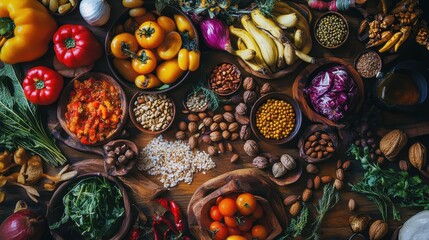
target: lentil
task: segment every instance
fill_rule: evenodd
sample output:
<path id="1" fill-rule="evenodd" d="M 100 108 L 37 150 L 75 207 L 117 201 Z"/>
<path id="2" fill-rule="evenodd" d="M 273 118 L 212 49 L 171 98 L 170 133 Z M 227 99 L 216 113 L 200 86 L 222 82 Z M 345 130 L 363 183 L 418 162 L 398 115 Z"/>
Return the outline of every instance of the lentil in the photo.
<path id="1" fill-rule="evenodd" d="M 173 104 L 172 100 L 163 94 L 145 94 L 137 97 L 136 101 L 134 103 L 134 112 L 136 121 L 141 124 L 142 128 L 152 131 L 160 131 L 166 129 L 169 125 L 173 119 Z"/>
<path id="2" fill-rule="evenodd" d="M 188 96 L 185 104 L 188 110 L 192 112 L 197 112 L 201 111 L 208 105 L 208 101 L 206 97 L 202 94 L 198 93 L 194 93 L 189 95 Z"/>
<path id="3" fill-rule="evenodd" d="M 272 99 L 268 99 L 258 110 L 256 114 L 256 125 L 258 129 L 263 136 L 268 139 L 281 139 L 286 138 L 295 127 L 295 113 L 291 105 L 285 101 L 281 100 Z"/>
<path id="4" fill-rule="evenodd" d="M 376 52 L 372 51 L 368 51 L 359 56 L 356 62 L 356 69 L 359 74 L 363 77 L 366 78 L 370 78 L 375 77 L 377 73 L 381 71 L 382 65 L 381 59 L 380 58 Z"/>
<path id="5" fill-rule="evenodd" d="M 337 47 L 341 45 L 345 41 L 347 36 L 348 30 L 347 26 L 344 20 L 339 16 L 335 14 L 330 14 L 325 16 L 320 19 L 318 24 L 316 27 L 316 37 L 321 45 L 325 47 Z"/>
<path id="6" fill-rule="evenodd" d="M 215 93 L 222 95 L 227 95 L 232 93 L 236 91 L 240 84 L 241 79 L 241 75 L 238 69 L 235 65 L 228 63 L 224 63 L 215 67 L 212 72 L 209 78 L 209 84 Z"/>

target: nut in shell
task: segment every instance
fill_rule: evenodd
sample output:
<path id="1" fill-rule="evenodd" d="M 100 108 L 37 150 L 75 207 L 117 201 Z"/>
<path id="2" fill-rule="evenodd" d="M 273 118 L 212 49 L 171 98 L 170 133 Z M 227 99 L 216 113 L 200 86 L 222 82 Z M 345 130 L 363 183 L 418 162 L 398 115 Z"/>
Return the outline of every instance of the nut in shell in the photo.
<path id="1" fill-rule="evenodd" d="M 349 219 L 349 224 L 351 229 L 353 233 L 358 233 L 362 232 L 367 228 L 368 224 L 371 219 L 372 218 L 365 214 L 358 214 L 356 215 L 352 215 Z"/>
<path id="2" fill-rule="evenodd" d="M 191 149 L 193 149 L 197 147 L 198 145 L 198 140 L 195 136 L 191 136 L 188 141 L 188 143 Z"/>
<path id="3" fill-rule="evenodd" d="M 317 174 L 319 171 L 318 167 L 316 165 L 312 164 L 308 164 L 306 167 L 307 174 L 308 173 L 313 174 Z"/>
<path id="4" fill-rule="evenodd" d="M 215 123 L 219 123 L 223 121 L 223 115 L 222 114 L 218 114 L 214 116 L 213 115 L 213 120 Z"/>
<path id="5" fill-rule="evenodd" d="M 204 126 L 209 127 L 211 124 L 212 126 L 213 121 L 214 120 L 210 117 L 205 117 L 203 121 Z"/>
<path id="6" fill-rule="evenodd" d="M 354 211 L 356 208 L 356 203 L 354 199 L 352 198 L 350 198 L 348 203 L 348 207 L 350 211 Z"/>
<path id="7" fill-rule="evenodd" d="M 187 130 L 187 124 L 183 121 L 182 120 L 179 124 L 179 129 L 183 131 Z"/>
<path id="8" fill-rule="evenodd" d="M 257 142 L 253 140 L 247 140 L 244 145 L 244 147 L 243 147 L 246 154 L 252 157 L 256 157 L 259 152 L 259 146 Z"/>
<path id="9" fill-rule="evenodd" d="M 240 129 L 239 135 L 241 140 L 246 140 L 250 139 L 251 134 L 251 130 L 249 126 L 250 125 L 242 125 Z"/>
<path id="10" fill-rule="evenodd" d="M 242 85 L 245 90 L 253 90 L 256 84 L 255 83 L 254 79 L 251 77 L 246 77 L 243 81 Z"/>
<path id="11" fill-rule="evenodd" d="M 344 185 L 343 181 L 339 180 L 340 179 L 335 179 L 334 184 L 335 188 L 339 191 L 343 189 Z"/>
<path id="12" fill-rule="evenodd" d="M 236 107 L 236 113 L 240 115 L 245 115 L 247 112 L 247 105 L 244 103 L 239 103 Z"/>
<path id="13" fill-rule="evenodd" d="M 191 122 L 196 122 L 200 120 L 200 119 L 197 115 L 193 114 L 189 114 L 188 116 L 188 120 Z"/>
<path id="14" fill-rule="evenodd" d="M 256 101 L 257 95 L 254 91 L 250 91 L 248 90 L 244 92 L 243 97 L 244 102 L 249 105 L 253 104 Z"/>
<path id="15" fill-rule="evenodd" d="M 421 170 L 426 166 L 427 158 L 427 150 L 425 146 L 422 143 L 418 142 L 412 145 L 409 150 L 409 158 L 410 162 L 413 166 L 419 170 Z"/>
<path id="16" fill-rule="evenodd" d="M 235 120 L 234 115 L 230 112 L 225 112 L 223 115 L 224 120 L 230 123 L 234 122 Z"/>
<path id="17" fill-rule="evenodd" d="M 268 159 L 262 156 L 258 156 L 254 158 L 252 162 L 253 166 L 260 169 L 264 169 L 267 168 L 269 164 Z"/>
<path id="18" fill-rule="evenodd" d="M 239 128 L 239 127 L 238 123 L 234 122 L 232 123 L 228 126 L 228 130 L 231 132 L 237 132 Z"/>
<path id="19" fill-rule="evenodd" d="M 399 166 L 400 170 L 404 172 L 408 172 L 409 170 L 409 166 L 408 162 L 404 160 L 400 160 L 399 162 Z"/>
<path id="20" fill-rule="evenodd" d="M 408 139 L 406 135 L 403 131 L 399 130 L 392 130 L 383 137 L 380 141 L 379 146 L 380 144 L 380 149 L 381 151 L 388 160 L 393 161 L 396 156 L 398 155 L 401 150 L 406 144 Z"/>
<path id="21" fill-rule="evenodd" d="M 210 137 L 211 141 L 216 142 L 220 141 L 222 138 L 222 136 L 220 132 L 219 131 L 215 131 L 210 133 Z"/>
<path id="22" fill-rule="evenodd" d="M 377 220 L 371 224 L 369 232 L 369 239 L 372 240 L 379 240 L 381 239 L 387 234 L 388 230 L 388 224 L 385 222 L 381 220 Z"/>
<path id="23" fill-rule="evenodd" d="M 261 88 L 260 90 L 260 94 L 262 95 L 272 92 L 272 88 L 270 84 L 268 83 L 264 83 Z"/>
<path id="24" fill-rule="evenodd" d="M 195 123 L 197 122 L 189 122 L 188 127 L 188 131 L 192 134 L 196 132 L 198 128 L 197 124 Z"/>
<path id="25" fill-rule="evenodd" d="M 282 163 L 278 162 L 274 164 L 273 163 L 272 170 L 273 175 L 275 178 L 279 178 L 285 175 L 287 171 L 285 167 Z"/>
<path id="26" fill-rule="evenodd" d="M 289 213 L 293 216 L 299 215 L 298 214 L 301 210 L 302 206 L 300 202 L 298 201 L 293 204 L 291 206 L 289 210 Z"/>
<path id="27" fill-rule="evenodd" d="M 175 135 L 176 139 L 181 140 L 185 138 L 186 136 L 184 131 L 177 131 Z"/>
<path id="28" fill-rule="evenodd" d="M 286 170 L 288 170 L 290 171 L 295 169 L 296 167 L 296 162 L 294 158 L 287 154 L 283 154 L 280 159 L 281 163 L 285 166 Z"/>
<path id="29" fill-rule="evenodd" d="M 213 122 L 210 126 L 210 131 L 213 131 L 211 132 L 216 131 L 219 129 L 219 124 L 215 122 Z"/>
<path id="30" fill-rule="evenodd" d="M 222 133 L 222 138 L 226 140 L 230 138 L 231 137 L 231 133 L 227 130 L 224 130 Z"/>

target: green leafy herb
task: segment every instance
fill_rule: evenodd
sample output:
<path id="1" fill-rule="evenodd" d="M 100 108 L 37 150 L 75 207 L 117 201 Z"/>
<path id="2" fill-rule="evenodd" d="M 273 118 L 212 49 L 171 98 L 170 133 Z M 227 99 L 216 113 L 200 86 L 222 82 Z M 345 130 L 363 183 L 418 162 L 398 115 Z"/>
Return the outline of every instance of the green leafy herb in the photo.
<path id="1" fill-rule="evenodd" d="M 322 198 L 319 200 L 318 205 L 315 205 L 316 210 L 318 215 L 317 215 L 315 220 L 313 223 L 314 228 L 313 226 L 312 234 L 307 239 L 315 240 L 319 240 L 320 236 L 319 232 L 321 227 L 321 224 L 324 218 L 326 213 L 338 203 L 339 199 L 339 193 L 335 188 L 333 184 L 328 184 L 324 186 Z"/>
<path id="2" fill-rule="evenodd" d="M 363 178 L 357 183 L 352 185 L 352 191 L 358 192 L 364 194 L 369 199 L 375 203 L 381 214 L 384 221 L 386 221 L 388 216 L 388 210 L 390 204 L 394 220 L 400 220 L 400 214 L 394 203 L 398 204 L 401 207 L 424 207 L 425 209 L 429 209 L 429 186 L 422 181 L 419 176 L 411 176 L 406 172 L 401 171 L 399 172 L 392 169 L 381 169 L 380 166 L 370 162 L 370 155 L 369 148 L 362 149 L 354 145 L 349 148 L 349 152 L 355 159 L 360 161 L 365 172 Z"/>
<path id="3" fill-rule="evenodd" d="M 294 238 L 301 235 L 308 222 L 308 217 L 309 211 L 307 206 L 304 202 L 303 205 L 302 209 L 297 217 L 292 219 L 290 223 L 286 229 L 281 236 L 276 239 L 278 240 L 285 240 Z"/>
<path id="4" fill-rule="evenodd" d="M 84 179 L 73 185 L 69 191 L 64 195 L 63 199 L 64 211 L 61 219 L 57 222 L 49 226 L 51 229 L 55 229 L 65 224 L 69 224 L 77 233 L 81 234 L 86 239 L 102 239 L 111 235 L 115 229 L 115 224 L 123 217 L 124 213 L 122 194 L 119 188 L 104 178 L 96 177 L 93 177 Z"/>
<path id="5" fill-rule="evenodd" d="M 35 106 L 27 101 L 19 80 L 21 77 L 12 65 L 5 64 L 0 71 L 0 143 L 2 147 L 9 148 L 13 145 L 16 147 L 18 145 L 39 155 L 47 162 L 54 166 L 63 165 L 67 160 L 56 145 L 54 140 L 47 131 L 43 125 L 39 114 Z"/>
<path id="6" fill-rule="evenodd" d="M 257 0 L 256 2 L 258 7 L 262 13 L 266 16 L 272 16 L 272 14 L 275 4 L 278 0 Z"/>
<path id="7" fill-rule="evenodd" d="M 214 111 L 215 110 L 219 108 L 221 100 L 219 98 L 214 91 L 206 87 L 205 84 L 201 83 L 194 87 L 192 92 L 190 95 L 202 93 L 207 100 L 209 104 L 209 108 Z"/>

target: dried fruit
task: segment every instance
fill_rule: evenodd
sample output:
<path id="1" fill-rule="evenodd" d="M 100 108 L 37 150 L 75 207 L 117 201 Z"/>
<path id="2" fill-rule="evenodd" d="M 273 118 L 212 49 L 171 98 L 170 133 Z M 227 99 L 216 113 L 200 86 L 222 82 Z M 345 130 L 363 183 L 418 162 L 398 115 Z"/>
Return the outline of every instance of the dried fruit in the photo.
<path id="1" fill-rule="evenodd" d="M 233 154 L 230 160 L 231 163 L 235 163 L 239 158 L 239 155 L 237 154 Z"/>
<path id="2" fill-rule="evenodd" d="M 255 86 L 256 85 L 254 79 L 251 77 L 246 77 L 243 81 L 243 88 L 246 90 L 252 90 Z"/>
<path id="3" fill-rule="evenodd" d="M 291 206 L 289 210 L 290 215 L 294 216 L 298 215 L 298 214 L 301 210 L 302 207 L 300 202 L 296 201 L 298 202 L 296 202 L 293 204 Z"/>
<path id="4" fill-rule="evenodd" d="M 279 178 L 285 175 L 287 171 L 285 167 L 281 162 L 276 162 L 278 163 L 273 164 L 272 169 L 273 176 L 276 178 Z"/>
<path id="5" fill-rule="evenodd" d="M 287 154 L 283 154 L 280 159 L 281 163 L 283 164 L 286 169 L 290 171 L 295 169 L 296 167 L 296 162 L 291 156 Z"/>
<path id="6" fill-rule="evenodd" d="M 350 198 L 348 203 L 348 207 L 350 211 L 354 211 L 356 208 L 356 203 L 354 199 L 352 198 Z"/>
<path id="7" fill-rule="evenodd" d="M 352 215 L 349 219 L 349 224 L 351 229 L 353 233 L 359 233 L 363 231 L 367 228 L 368 224 L 371 219 L 372 218 L 365 214 L 358 214 L 356 215 Z"/>
<path id="8" fill-rule="evenodd" d="M 380 149 L 381 151 L 388 160 L 393 161 L 396 156 L 398 155 L 401 150 L 406 144 L 408 139 L 406 135 L 403 131 L 399 130 L 392 130 L 383 137 L 380 141 L 379 146 L 380 144 Z"/>
<path id="9" fill-rule="evenodd" d="M 422 143 L 418 142 L 412 145 L 409 150 L 409 158 L 410 162 L 413 166 L 419 170 L 422 170 L 423 167 L 425 167 L 427 159 L 427 150 L 425 146 Z"/>
<path id="10" fill-rule="evenodd" d="M 175 135 L 176 139 L 181 140 L 185 138 L 186 136 L 184 131 L 177 131 Z"/>
<path id="11" fill-rule="evenodd" d="M 302 201 L 305 202 L 306 202 L 311 198 L 312 194 L 312 190 L 307 188 L 303 191 L 302 196 Z"/>
<path id="12" fill-rule="evenodd" d="M 381 220 L 377 220 L 371 224 L 369 232 L 369 239 L 372 240 L 379 240 L 381 239 L 387 234 L 388 230 L 388 224 L 385 222 Z"/>
<path id="13" fill-rule="evenodd" d="M 297 202 L 299 198 L 299 196 L 297 195 L 291 195 L 287 197 L 283 200 L 284 205 L 287 206 L 291 205 Z"/>
<path id="14" fill-rule="evenodd" d="M 268 167 L 269 163 L 267 159 L 268 158 L 266 158 L 262 156 L 258 156 L 254 158 L 252 162 L 253 166 L 260 169 L 264 169 Z"/>
<path id="15" fill-rule="evenodd" d="M 252 140 L 247 140 L 244 145 L 244 147 L 243 147 L 246 154 L 252 157 L 256 156 L 259 152 L 259 146 L 256 141 Z"/>
<path id="16" fill-rule="evenodd" d="M 247 112 L 247 105 L 245 103 L 241 103 L 237 105 L 236 108 L 236 113 L 240 115 L 245 115 Z"/>
<path id="17" fill-rule="evenodd" d="M 308 164 L 306 168 L 307 173 L 313 174 L 317 174 L 319 171 L 319 170 L 316 165 L 312 164 Z"/>

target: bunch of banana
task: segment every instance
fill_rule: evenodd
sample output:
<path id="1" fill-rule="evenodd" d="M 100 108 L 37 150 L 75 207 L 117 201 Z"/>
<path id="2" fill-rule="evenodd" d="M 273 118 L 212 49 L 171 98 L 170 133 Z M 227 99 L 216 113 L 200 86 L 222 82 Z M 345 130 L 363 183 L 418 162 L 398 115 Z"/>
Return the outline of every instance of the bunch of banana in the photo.
<path id="1" fill-rule="evenodd" d="M 237 42 L 238 52 L 244 51 L 250 49 L 254 51 L 254 55 L 247 54 L 245 58 L 238 55 L 247 65 L 255 71 L 265 74 L 279 71 L 288 65 L 292 65 L 298 58 L 306 62 L 314 63 L 315 59 L 307 54 L 311 51 L 312 45 L 309 24 L 306 18 L 297 10 L 287 3 L 280 1 L 276 3 L 272 17 L 266 16 L 257 8 L 251 11 L 250 15 L 243 15 L 240 20 L 243 28 L 239 28 L 232 26 L 229 28 L 232 35 L 238 38 Z"/>

